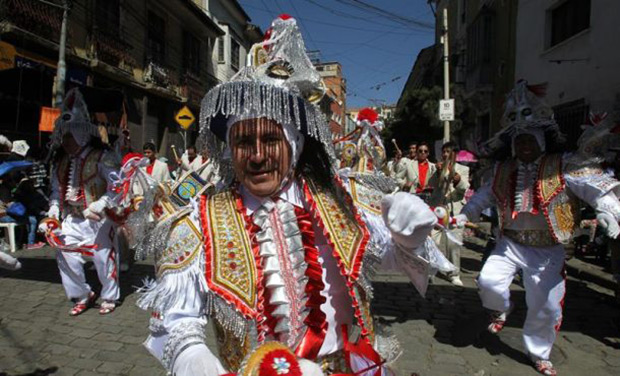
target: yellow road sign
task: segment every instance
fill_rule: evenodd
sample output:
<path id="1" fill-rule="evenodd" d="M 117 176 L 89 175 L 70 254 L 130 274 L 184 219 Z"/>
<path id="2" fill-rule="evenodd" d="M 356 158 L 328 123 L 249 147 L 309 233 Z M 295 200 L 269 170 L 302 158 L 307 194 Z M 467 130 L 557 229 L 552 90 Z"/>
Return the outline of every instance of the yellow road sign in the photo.
<path id="1" fill-rule="evenodd" d="M 195 117 L 191 111 L 187 106 L 185 106 L 176 114 L 175 118 L 176 122 L 184 129 L 186 130 L 194 123 L 195 119 Z"/>

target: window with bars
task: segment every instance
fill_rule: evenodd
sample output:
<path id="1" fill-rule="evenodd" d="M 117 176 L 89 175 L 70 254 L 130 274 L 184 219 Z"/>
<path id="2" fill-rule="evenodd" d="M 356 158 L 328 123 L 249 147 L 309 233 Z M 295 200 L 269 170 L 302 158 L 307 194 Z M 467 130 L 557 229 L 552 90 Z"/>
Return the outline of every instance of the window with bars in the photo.
<path id="1" fill-rule="evenodd" d="M 550 17 L 551 26 L 549 29 L 551 34 L 549 40 L 549 48 L 569 38 L 590 27 L 591 0 L 567 0 L 560 5 L 550 11 Z"/>
<path id="2" fill-rule="evenodd" d="M 194 74 L 199 75 L 200 73 L 201 60 L 200 57 L 201 43 L 199 39 L 189 32 L 184 31 L 183 36 L 183 66 L 185 70 Z"/>
<path id="3" fill-rule="evenodd" d="M 235 39 L 231 38 L 231 60 L 230 58 L 232 68 L 235 70 L 239 70 L 240 52 L 240 45 Z"/>
<path id="4" fill-rule="evenodd" d="M 148 13 L 148 40 L 147 44 L 148 58 L 153 62 L 164 65 L 166 56 L 165 51 L 166 47 L 165 42 L 165 20 L 150 10 Z"/>

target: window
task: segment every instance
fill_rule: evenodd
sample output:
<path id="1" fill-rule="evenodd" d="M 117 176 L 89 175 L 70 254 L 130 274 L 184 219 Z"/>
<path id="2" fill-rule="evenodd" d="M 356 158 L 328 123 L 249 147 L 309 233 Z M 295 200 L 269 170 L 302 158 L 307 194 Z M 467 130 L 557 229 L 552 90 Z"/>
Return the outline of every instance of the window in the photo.
<path id="1" fill-rule="evenodd" d="M 549 47 L 553 46 L 590 27 L 591 0 L 567 0 L 559 6 L 551 10 L 551 30 L 550 43 Z"/>
<path id="2" fill-rule="evenodd" d="M 466 56 L 467 62 L 467 66 L 470 71 L 481 66 L 484 63 L 489 63 L 495 52 L 493 36 L 494 26 L 494 15 L 489 12 L 482 12 L 469 27 L 467 33 L 467 52 Z"/>
<path id="3" fill-rule="evenodd" d="M 223 37 L 219 37 L 218 39 L 217 37 L 218 50 L 217 57 L 218 63 L 224 63 L 225 61 L 225 41 Z"/>
<path id="4" fill-rule="evenodd" d="M 96 9 L 95 13 L 96 17 L 96 24 L 100 31 L 112 33 L 118 33 L 120 26 L 120 0 L 96 0 Z"/>
<path id="5" fill-rule="evenodd" d="M 231 38 L 231 65 L 233 69 L 238 70 L 239 68 L 240 50 L 240 46 L 238 42 L 234 39 Z"/>
<path id="6" fill-rule="evenodd" d="M 567 141 L 565 147 L 571 149 L 576 147 L 578 139 L 583 131 L 581 127 L 586 122 L 590 109 L 584 98 L 581 99 L 565 103 L 553 107 L 554 117 L 558 124 L 561 130 L 566 136 Z"/>
<path id="7" fill-rule="evenodd" d="M 163 65 L 165 62 L 165 20 L 149 10 L 148 15 L 148 34 L 147 51 L 149 59 L 154 62 Z"/>
<path id="8" fill-rule="evenodd" d="M 183 66 L 185 70 L 198 75 L 200 74 L 200 68 L 201 64 L 200 57 L 200 53 L 201 45 L 200 40 L 190 33 L 184 30 L 183 37 Z"/>

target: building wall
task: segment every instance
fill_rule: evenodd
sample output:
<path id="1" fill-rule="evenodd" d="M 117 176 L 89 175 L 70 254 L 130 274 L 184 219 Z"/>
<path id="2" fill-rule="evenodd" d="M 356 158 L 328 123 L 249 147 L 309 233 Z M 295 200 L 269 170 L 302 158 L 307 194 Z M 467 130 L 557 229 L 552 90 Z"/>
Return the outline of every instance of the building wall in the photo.
<path id="1" fill-rule="evenodd" d="M 615 114 L 617 121 L 620 92 L 620 51 L 614 30 L 618 30 L 618 14 L 620 14 L 620 1 L 612 0 L 591 0 L 590 27 L 576 35 L 552 47 L 548 48 L 549 19 L 548 11 L 560 2 L 550 0 L 519 2 L 516 77 L 526 79 L 531 83 L 548 82 L 547 100 L 550 105 L 555 106 L 583 99 L 592 111 L 606 111 Z"/>
<path id="2" fill-rule="evenodd" d="M 202 5 L 206 13 L 222 27 L 226 34 L 216 39 L 212 54 L 212 60 L 214 63 L 212 72 L 215 78 L 221 82 L 228 81 L 240 69 L 246 65 L 247 55 L 253 43 L 258 42 L 247 36 L 247 29 L 250 19 L 235 6 L 236 0 L 202 0 Z M 239 45 L 239 65 L 236 69 L 231 63 L 231 57 L 233 41 L 236 41 Z M 224 59 L 220 61 L 218 51 L 220 42 L 224 44 Z"/>
<path id="3" fill-rule="evenodd" d="M 346 81 L 342 73 L 342 67 L 340 63 L 334 62 L 328 62 L 324 63 L 316 63 L 315 66 L 323 80 L 326 88 L 326 95 L 332 99 L 329 108 L 329 112 L 331 113 L 330 122 L 330 126 L 334 134 L 343 134 L 346 127 Z"/>
<path id="4" fill-rule="evenodd" d="M 217 25 L 192 4 L 190 0 L 148 0 L 142 1 L 120 0 L 118 28 L 101 23 L 102 15 L 112 15 L 110 11 L 102 12 L 97 8 L 98 0 L 78 0 L 73 2 L 69 13 L 67 49 L 67 90 L 76 85 L 71 78 L 77 74 L 86 78 L 78 84 L 103 88 L 121 89 L 126 94 L 130 128 L 134 148 L 140 149 L 143 142 L 152 140 L 168 149 L 171 143 L 182 145 L 179 128 L 173 120 L 174 114 L 183 106 L 188 104 L 197 117 L 200 101 L 214 80 L 209 77 L 213 40 L 220 30 Z M 2 5 L 8 5 L 3 27 L 0 31 L 2 41 L 12 44 L 24 54 L 55 71 L 58 54 L 57 46 L 60 30 L 59 12 L 48 5 L 28 0 L 2 0 Z M 160 74 L 148 76 L 153 71 L 148 46 L 149 9 L 164 20 L 164 60 L 155 64 Z M 188 55 L 185 47 L 184 32 L 189 32 L 198 41 L 200 53 L 199 72 L 189 73 L 184 66 L 184 60 Z M 20 129 L 37 139 L 37 119 L 25 123 L 22 116 Z M 33 13 L 53 15 L 42 19 L 52 19 L 50 28 L 33 22 L 29 18 Z M 38 99 L 37 109 L 28 111 L 37 113 L 41 106 L 51 106 L 51 100 Z M 33 75 L 33 69 L 20 69 L 24 75 Z M 22 97 L 21 102 L 32 102 L 34 98 Z M 111 0 L 100 4 L 112 4 Z M 5 90 L 0 86 L 0 94 Z"/>

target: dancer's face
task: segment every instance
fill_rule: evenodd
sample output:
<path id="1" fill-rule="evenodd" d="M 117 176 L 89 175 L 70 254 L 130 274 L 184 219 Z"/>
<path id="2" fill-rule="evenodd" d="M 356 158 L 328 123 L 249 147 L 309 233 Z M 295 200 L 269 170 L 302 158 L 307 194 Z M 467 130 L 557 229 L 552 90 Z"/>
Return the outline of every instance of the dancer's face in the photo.
<path id="1" fill-rule="evenodd" d="M 515 156 L 521 161 L 525 163 L 530 163 L 535 161 L 542 153 L 542 152 L 538 143 L 536 137 L 530 134 L 521 134 L 516 137 L 514 141 Z"/>
<path id="2" fill-rule="evenodd" d="M 65 151 L 68 155 L 74 155 L 78 153 L 80 149 L 79 145 L 71 133 L 66 133 L 62 138 L 62 146 Z"/>
<path id="3" fill-rule="evenodd" d="M 230 135 L 230 145 L 232 153 L 233 165 L 237 179 L 249 192 L 258 197 L 268 197 L 276 193 L 282 182 L 289 172 L 292 151 L 281 125 L 272 120 L 262 118 L 244 120 L 233 124 Z"/>

